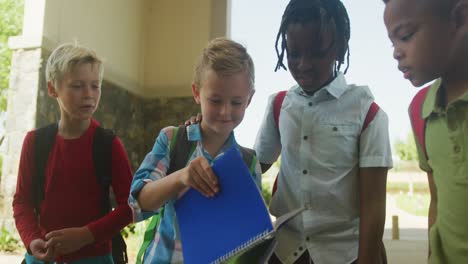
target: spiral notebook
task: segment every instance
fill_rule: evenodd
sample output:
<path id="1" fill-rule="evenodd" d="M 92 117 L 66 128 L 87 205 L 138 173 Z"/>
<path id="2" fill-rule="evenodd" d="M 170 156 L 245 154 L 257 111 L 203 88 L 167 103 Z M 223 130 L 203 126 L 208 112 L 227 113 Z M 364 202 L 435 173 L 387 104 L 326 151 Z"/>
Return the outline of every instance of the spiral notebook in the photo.
<path id="1" fill-rule="evenodd" d="M 235 147 L 231 148 L 215 161 L 212 169 L 218 177 L 220 192 L 213 198 L 206 198 L 194 189 L 189 189 L 175 204 L 176 213 L 180 231 L 184 260 L 185 264 L 204 263 L 219 263 L 227 261 L 231 263 L 242 263 L 236 260 L 245 258 L 260 257 L 265 251 L 272 250 L 274 243 L 272 236 L 274 229 L 265 203 L 260 192 L 242 159 L 240 152 Z M 258 248 L 258 253 L 251 249 Z M 257 260 L 249 263 L 258 263 Z"/>

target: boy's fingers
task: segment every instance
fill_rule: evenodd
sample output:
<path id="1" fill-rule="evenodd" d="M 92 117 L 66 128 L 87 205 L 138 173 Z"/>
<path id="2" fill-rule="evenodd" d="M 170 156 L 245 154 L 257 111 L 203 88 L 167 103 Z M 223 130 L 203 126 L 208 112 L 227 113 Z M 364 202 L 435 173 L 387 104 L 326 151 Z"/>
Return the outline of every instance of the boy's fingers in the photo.
<path id="1" fill-rule="evenodd" d="M 192 185 L 195 189 L 204 195 L 209 197 L 213 195 L 213 193 L 210 189 L 210 188 L 198 174 L 197 172 L 194 173 L 198 175 L 194 175 L 191 177 Z"/>
<path id="2" fill-rule="evenodd" d="M 210 189 L 213 193 L 213 194 L 218 192 L 217 179 L 212 170 L 211 167 L 206 159 L 202 159 L 200 162 L 200 168 L 197 168 L 197 173 L 204 182 Z"/>
<path id="3" fill-rule="evenodd" d="M 201 121 L 202 120 L 202 116 L 201 113 L 198 113 L 196 117 L 196 121 L 197 123 Z"/>
<path id="4" fill-rule="evenodd" d="M 53 237 L 51 238 L 47 241 L 46 246 L 48 249 L 53 248 L 54 248 L 58 245 L 60 245 L 59 239 L 57 237 Z"/>
<path id="5" fill-rule="evenodd" d="M 203 169 L 205 174 L 211 183 L 213 187 L 218 188 L 218 179 L 214 172 L 213 171 L 211 167 L 212 166 L 208 166 L 204 168 Z"/>
<path id="6" fill-rule="evenodd" d="M 48 233 L 45 236 L 46 240 L 48 240 L 54 237 L 57 237 L 62 235 L 64 234 L 60 231 L 52 231 Z"/>

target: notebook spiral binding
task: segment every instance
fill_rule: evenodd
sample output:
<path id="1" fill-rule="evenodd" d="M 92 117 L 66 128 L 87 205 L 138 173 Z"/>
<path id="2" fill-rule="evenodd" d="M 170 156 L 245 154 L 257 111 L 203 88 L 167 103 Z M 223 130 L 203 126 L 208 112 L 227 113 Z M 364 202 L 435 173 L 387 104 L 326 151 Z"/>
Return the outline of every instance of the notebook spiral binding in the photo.
<path id="1" fill-rule="evenodd" d="M 261 239 L 265 237 L 271 233 L 271 230 L 265 230 L 263 232 L 252 238 L 251 238 L 244 243 L 237 247 L 231 251 L 215 260 L 216 261 L 211 262 L 211 264 L 219 264 L 225 261 L 226 261 L 240 252 L 244 250 L 249 248 L 249 247 L 260 239 Z"/>

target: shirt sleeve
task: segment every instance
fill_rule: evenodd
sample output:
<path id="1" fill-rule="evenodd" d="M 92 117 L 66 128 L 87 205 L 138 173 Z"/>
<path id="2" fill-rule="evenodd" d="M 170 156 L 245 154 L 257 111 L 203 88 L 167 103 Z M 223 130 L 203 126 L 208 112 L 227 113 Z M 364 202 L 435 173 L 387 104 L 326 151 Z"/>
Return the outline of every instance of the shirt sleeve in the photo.
<path id="1" fill-rule="evenodd" d="M 369 124 L 367 128 L 361 133 L 360 140 L 359 167 L 385 167 L 389 168 L 393 167 L 392 158 L 388 127 L 388 118 L 386 113 L 381 108 L 379 110 L 374 118 Z"/>
<path id="2" fill-rule="evenodd" d="M 273 102 L 277 94 L 274 94 L 269 97 L 264 117 L 259 130 L 258 131 L 255 143 L 254 148 L 257 154 L 257 157 L 260 163 L 269 164 L 273 164 L 277 159 L 281 151 L 281 144 L 279 132 L 274 119 L 273 110 Z"/>
<path id="3" fill-rule="evenodd" d="M 117 205 L 115 209 L 103 217 L 89 224 L 88 225 L 89 230 L 93 233 L 95 242 L 99 242 L 111 239 L 115 235 L 122 229 L 132 221 L 132 213 L 127 201 L 129 194 L 130 186 L 132 178 L 132 173 L 129 161 L 126 152 L 122 143 L 118 137 L 115 137 L 112 146 L 112 187 Z"/>
<path id="4" fill-rule="evenodd" d="M 37 219 L 34 210 L 34 201 L 32 185 L 32 181 L 34 169 L 34 152 L 33 148 L 34 144 L 34 132 L 29 132 L 26 136 L 23 143 L 20 160 L 17 180 L 16 191 L 13 198 L 13 215 L 18 232 L 26 248 L 29 250 L 29 244 L 34 240 L 42 237 Z"/>
<path id="5" fill-rule="evenodd" d="M 129 198 L 128 201 L 133 214 L 133 221 L 136 222 L 144 220 L 156 213 L 142 210 L 137 199 L 140 192 L 147 183 L 158 180 L 165 176 L 169 166 L 170 157 L 169 156 L 169 137 L 172 138 L 173 129 L 165 128 L 160 133 L 151 151 L 146 156 L 135 174 L 131 185 Z"/>

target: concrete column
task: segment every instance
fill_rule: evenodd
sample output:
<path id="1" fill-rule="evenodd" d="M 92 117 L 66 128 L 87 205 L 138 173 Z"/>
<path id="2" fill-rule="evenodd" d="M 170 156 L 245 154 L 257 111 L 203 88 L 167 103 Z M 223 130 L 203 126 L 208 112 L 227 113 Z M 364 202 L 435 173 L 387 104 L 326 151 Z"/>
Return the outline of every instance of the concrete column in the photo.
<path id="1" fill-rule="evenodd" d="M 13 51 L 8 96 L 5 138 L 3 143 L 4 145 L 3 162 L 2 175 L 0 182 L 0 217 L 8 226 L 12 221 L 12 202 L 16 187 L 18 168 L 22 145 L 25 136 L 27 132 L 35 127 L 37 99 L 39 90 L 44 79 L 42 67 L 41 48 L 31 48 L 29 49 L 17 49 Z"/>

